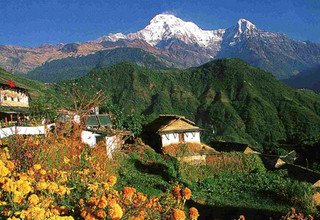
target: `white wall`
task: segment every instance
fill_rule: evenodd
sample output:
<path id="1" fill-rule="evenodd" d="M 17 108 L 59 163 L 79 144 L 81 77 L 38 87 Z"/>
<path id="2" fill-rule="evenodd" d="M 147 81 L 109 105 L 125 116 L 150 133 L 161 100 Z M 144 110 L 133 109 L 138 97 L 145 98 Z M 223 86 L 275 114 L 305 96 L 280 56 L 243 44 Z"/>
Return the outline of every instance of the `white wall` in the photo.
<path id="1" fill-rule="evenodd" d="M 187 132 L 184 134 L 184 138 L 185 142 L 189 142 L 198 143 L 202 142 L 200 140 L 200 132 Z"/>
<path id="2" fill-rule="evenodd" d="M 3 138 L 8 137 L 12 135 L 35 135 L 44 134 L 46 133 L 46 129 L 51 129 L 52 126 L 55 126 L 54 122 L 53 124 L 46 125 L 46 127 L 44 126 L 38 126 L 30 127 L 32 126 L 27 127 L 19 126 L 15 126 L 3 128 L 0 128 L 0 139 Z"/>
<path id="3" fill-rule="evenodd" d="M 81 141 L 86 144 L 90 146 L 90 147 L 94 147 L 96 145 L 97 141 L 97 137 L 101 135 L 88 131 L 82 131 L 81 134 Z"/>
<path id="4" fill-rule="evenodd" d="M 179 140 L 179 134 L 177 133 L 170 133 L 166 134 L 162 134 L 161 137 L 162 142 L 162 146 L 166 146 L 172 144 L 176 144 L 180 143 Z M 184 133 L 184 142 L 201 143 L 200 138 L 200 132 L 196 131 L 198 132 L 188 132 Z"/>
<path id="5" fill-rule="evenodd" d="M 171 144 L 175 144 L 179 143 L 179 134 L 177 133 L 169 133 L 167 134 L 162 134 L 161 136 L 162 142 L 162 146 L 170 145 Z"/>
<path id="6" fill-rule="evenodd" d="M 113 152 L 117 149 L 116 148 L 121 146 L 123 141 L 122 140 L 122 139 L 116 136 L 116 135 L 114 136 L 109 137 L 107 136 L 105 137 L 106 147 L 107 156 L 110 158 L 112 158 L 112 156 Z"/>

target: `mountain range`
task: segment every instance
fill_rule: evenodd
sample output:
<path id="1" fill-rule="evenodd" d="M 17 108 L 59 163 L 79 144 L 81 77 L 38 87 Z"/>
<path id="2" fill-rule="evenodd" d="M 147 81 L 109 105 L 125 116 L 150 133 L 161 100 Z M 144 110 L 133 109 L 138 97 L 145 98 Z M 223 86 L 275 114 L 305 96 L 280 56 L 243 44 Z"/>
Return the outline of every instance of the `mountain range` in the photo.
<path id="1" fill-rule="evenodd" d="M 95 40 L 83 43 L 76 43 L 52 45 L 45 45 L 35 48 L 29 48 L 17 46 L 0 46 L 0 66 L 8 70 L 18 73 L 27 73 L 32 72 L 31 77 L 35 79 L 38 77 L 45 82 L 59 81 L 66 78 L 61 76 L 65 72 L 58 69 L 54 72 L 47 71 L 51 62 L 55 62 L 54 66 L 57 68 L 64 68 L 65 59 L 75 58 L 78 63 L 80 56 L 83 63 L 87 62 L 86 59 L 95 59 L 90 55 L 103 51 L 109 51 L 118 48 L 138 48 L 143 50 L 155 59 L 161 61 L 165 67 L 185 68 L 200 65 L 217 58 L 234 57 L 242 59 L 250 64 L 263 69 L 272 73 L 279 79 L 285 79 L 302 74 L 309 69 L 320 64 L 320 44 L 316 43 L 294 40 L 283 34 L 266 31 L 258 29 L 256 25 L 245 19 L 239 19 L 237 23 L 233 26 L 228 28 L 215 30 L 203 30 L 195 24 L 191 22 L 187 22 L 171 14 L 160 14 L 155 16 L 145 28 L 134 33 L 125 34 L 121 33 L 111 34 L 103 36 Z M 70 78 L 75 78 L 85 74 L 92 66 L 99 67 L 101 62 L 95 60 L 83 70 L 76 72 L 74 76 L 69 74 Z M 127 60 L 128 56 L 124 51 L 123 59 L 119 55 L 117 60 Z M 144 66 L 144 60 L 141 59 L 137 62 Z M 47 75 L 56 74 L 54 77 Z"/>

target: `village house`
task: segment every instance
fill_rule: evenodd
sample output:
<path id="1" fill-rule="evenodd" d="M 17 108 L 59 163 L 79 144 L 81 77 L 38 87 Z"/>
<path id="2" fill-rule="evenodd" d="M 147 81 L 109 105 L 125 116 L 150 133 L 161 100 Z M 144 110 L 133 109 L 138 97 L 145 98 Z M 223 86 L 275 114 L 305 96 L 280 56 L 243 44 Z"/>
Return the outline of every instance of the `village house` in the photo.
<path id="1" fill-rule="evenodd" d="M 146 143 L 153 147 L 158 151 L 168 155 L 173 156 L 185 161 L 204 161 L 207 154 L 215 153 L 216 151 L 202 143 L 201 142 L 201 132 L 203 129 L 199 128 L 193 121 L 189 120 L 182 116 L 176 115 L 160 115 L 159 117 L 149 124 L 144 128 L 143 137 Z"/>
<path id="2" fill-rule="evenodd" d="M 14 82 L 9 80 L 7 82 L 1 79 L 0 80 L 0 119 L 2 123 L 8 124 L 8 122 L 19 122 L 27 118 L 27 115 L 29 106 L 29 102 L 30 96 L 27 89 L 16 86 Z"/>

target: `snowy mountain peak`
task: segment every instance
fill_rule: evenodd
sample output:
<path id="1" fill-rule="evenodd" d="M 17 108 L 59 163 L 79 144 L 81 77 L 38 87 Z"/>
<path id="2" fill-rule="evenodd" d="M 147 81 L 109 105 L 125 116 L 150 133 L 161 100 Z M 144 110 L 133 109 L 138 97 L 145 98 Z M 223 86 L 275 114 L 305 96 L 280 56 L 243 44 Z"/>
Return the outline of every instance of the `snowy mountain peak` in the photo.
<path id="1" fill-rule="evenodd" d="M 242 19 L 239 19 L 237 23 L 238 31 L 240 33 L 244 33 L 244 32 L 253 30 L 257 29 L 255 25 L 249 21 L 245 19 L 241 18 Z"/>
<path id="2" fill-rule="evenodd" d="M 196 25 L 192 22 L 187 22 L 171 14 L 159 14 L 154 17 L 150 22 L 148 26 L 141 30 L 136 33 L 129 34 L 128 37 L 132 39 L 138 38 L 144 40 L 152 46 L 156 46 L 160 42 L 164 40 L 175 38 L 180 40 L 188 44 L 198 44 L 199 46 L 206 47 L 210 44 L 222 40 L 221 35 L 224 30 L 209 31 L 210 30 L 203 30 Z"/>
<path id="3" fill-rule="evenodd" d="M 162 13 L 155 16 L 155 17 L 150 20 L 150 24 L 154 23 L 163 22 L 167 22 L 171 23 L 175 21 L 181 22 L 182 20 L 174 15 L 172 14 L 164 13 Z"/>
<path id="4" fill-rule="evenodd" d="M 104 41 L 108 41 L 115 42 L 121 39 L 127 39 L 127 36 L 121 33 L 117 33 L 113 34 L 111 33 L 109 34 L 101 37 L 94 41 L 98 43 Z"/>

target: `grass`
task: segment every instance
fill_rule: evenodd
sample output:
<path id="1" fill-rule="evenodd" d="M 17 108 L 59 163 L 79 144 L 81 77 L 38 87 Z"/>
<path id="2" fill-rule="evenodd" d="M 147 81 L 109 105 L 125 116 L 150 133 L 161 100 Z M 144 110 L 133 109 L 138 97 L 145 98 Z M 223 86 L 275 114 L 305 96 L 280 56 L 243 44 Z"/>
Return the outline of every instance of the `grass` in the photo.
<path id="1" fill-rule="evenodd" d="M 284 172 L 272 172 L 265 169 L 260 158 L 255 155 L 246 155 L 239 153 L 226 153 L 212 161 L 210 165 L 196 166 L 177 162 L 174 158 L 163 156 L 158 154 L 151 149 L 147 149 L 141 153 L 130 153 L 121 159 L 122 162 L 119 168 L 119 175 L 123 182 L 120 184 L 136 186 L 139 190 L 150 195 L 159 195 L 176 182 L 182 183 L 190 188 L 193 193 L 193 200 L 201 204 L 214 207 L 231 207 L 243 209 L 251 209 L 260 210 L 263 212 L 285 213 L 292 207 L 308 213 L 315 213 L 315 208 L 312 202 L 312 198 L 313 190 L 311 184 L 289 179 Z"/>

